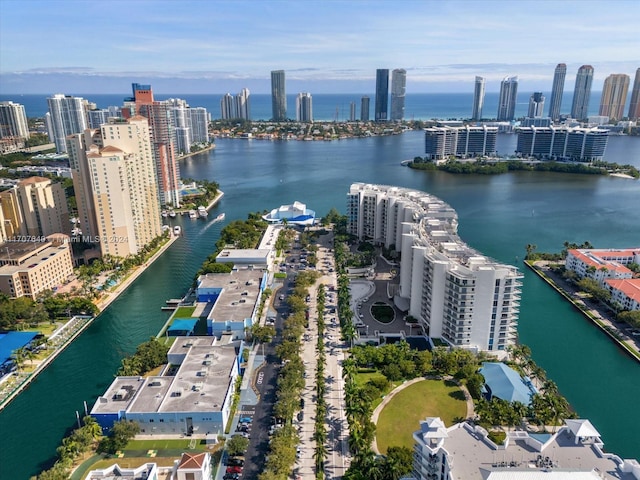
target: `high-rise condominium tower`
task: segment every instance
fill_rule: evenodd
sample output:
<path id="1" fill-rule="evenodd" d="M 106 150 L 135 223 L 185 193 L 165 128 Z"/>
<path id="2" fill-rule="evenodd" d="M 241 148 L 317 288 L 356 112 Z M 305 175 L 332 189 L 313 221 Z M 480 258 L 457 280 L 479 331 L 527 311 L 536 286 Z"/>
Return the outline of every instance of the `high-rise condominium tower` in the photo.
<path id="1" fill-rule="evenodd" d="M 169 101 L 155 101 L 151 86 L 134 83 L 132 87 L 136 114 L 147 118 L 152 137 L 153 154 L 156 163 L 157 185 L 159 189 L 161 204 L 176 207 L 180 207 L 180 178 L 179 167 L 175 151 L 175 137 L 174 126 L 171 120 L 171 110 L 176 106 Z"/>
<path id="2" fill-rule="evenodd" d="M 250 120 L 250 92 L 248 88 L 243 88 L 239 94 L 235 98 L 235 103 L 237 115 L 238 119 Z"/>
<path id="3" fill-rule="evenodd" d="M 630 120 L 632 120 L 640 118 L 640 67 L 636 71 L 632 92 L 629 109 L 628 116 Z"/>
<path id="4" fill-rule="evenodd" d="M 368 122 L 370 118 L 370 98 L 367 96 L 363 96 L 361 99 L 361 111 L 360 120 L 364 122 Z"/>
<path id="5" fill-rule="evenodd" d="M 624 108 L 626 101 L 630 79 L 628 75 L 624 74 L 612 74 L 607 77 L 604 82 L 599 111 L 599 115 L 603 116 L 607 116 L 612 120 L 620 120 L 624 115 Z"/>
<path id="6" fill-rule="evenodd" d="M 135 116 L 125 121 L 117 120 L 102 126 L 100 130 L 87 130 L 82 134 L 73 135 L 67 142 L 83 235 L 98 245 L 102 255 L 126 256 L 138 253 L 142 247 L 161 234 L 161 220 L 154 158 L 151 146 L 151 136 L 148 120 L 141 116 Z"/>
<path id="7" fill-rule="evenodd" d="M 351 103 L 350 101 L 350 108 L 349 121 L 353 122 L 356 121 L 356 104 L 353 100 Z"/>
<path id="8" fill-rule="evenodd" d="M 299 122 L 313 122 L 312 103 L 312 97 L 310 93 L 303 93 L 298 93 L 296 100 L 296 120 Z"/>
<path id="9" fill-rule="evenodd" d="M 389 76 L 389 69 L 378 69 L 376 72 L 376 86 L 375 109 L 375 121 L 384 121 L 388 120 L 388 106 Z"/>
<path id="10" fill-rule="evenodd" d="M 45 119 L 50 139 L 55 143 L 57 152 L 61 153 L 66 152 L 66 137 L 69 135 L 82 132 L 88 127 L 85 105 L 85 99 L 78 97 L 66 96 L 62 94 L 55 94 L 54 96 L 47 99 L 49 111 Z"/>
<path id="11" fill-rule="evenodd" d="M 287 117 L 286 111 L 287 107 L 287 103 L 285 87 L 285 74 L 284 70 L 271 71 L 272 110 L 272 120 L 277 122 L 286 121 Z"/>
<path id="12" fill-rule="evenodd" d="M 66 197 L 61 183 L 53 183 L 49 178 L 35 177 L 30 177 L 18 183 L 15 190 L 23 222 L 23 230 L 26 235 L 33 237 L 45 237 L 55 233 L 71 234 L 71 226 L 68 213 Z"/>
<path id="13" fill-rule="evenodd" d="M 472 120 L 480 120 L 482 117 L 482 111 L 484 102 L 485 92 L 485 77 L 475 76 L 474 95 L 472 111 Z"/>
<path id="14" fill-rule="evenodd" d="M 542 117 L 544 109 L 545 98 L 542 92 L 534 92 L 531 96 L 529 101 L 528 116 L 529 118 Z"/>
<path id="15" fill-rule="evenodd" d="M 515 77 L 506 77 L 501 83 L 497 119 L 499 121 L 512 121 L 515 117 L 515 108 L 517 99 L 518 77 L 514 76 Z"/>
<path id="16" fill-rule="evenodd" d="M 549 105 L 549 116 L 553 122 L 559 119 L 562 100 L 567 67 L 565 63 L 561 63 L 556 66 L 554 74 L 552 89 Z"/>
<path id="17" fill-rule="evenodd" d="M 11 101 L 0 102 L 0 138 L 19 137 L 25 139 L 29 138 L 29 131 L 27 118 L 24 107 L 23 105 L 15 103 Z"/>
<path id="18" fill-rule="evenodd" d="M 580 67 L 576 76 L 576 80 L 574 89 L 571 116 L 576 119 L 581 120 L 588 118 L 588 109 L 594 70 L 591 65 L 584 65 Z"/>
<path id="19" fill-rule="evenodd" d="M 221 99 L 220 103 L 221 115 L 222 120 L 228 120 L 232 119 L 237 118 L 233 96 L 229 93 L 226 93 Z"/>
<path id="20" fill-rule="evenodd" d="M 391 120 L 398 120 L 400 121 L 404 119 L 405 109 L 406 76 L 406 69 L 394 69 L 392 72 L 391 95 Z"/>

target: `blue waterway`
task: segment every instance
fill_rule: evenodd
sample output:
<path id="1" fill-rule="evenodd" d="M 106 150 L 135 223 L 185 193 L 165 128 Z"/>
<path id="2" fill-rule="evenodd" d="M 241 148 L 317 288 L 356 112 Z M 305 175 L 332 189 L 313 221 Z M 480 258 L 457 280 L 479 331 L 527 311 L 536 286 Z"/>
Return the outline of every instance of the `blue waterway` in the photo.
<path id="1" fill-rule="evenodd" d="M 471 117 L 473 94 L 459 93 L 432 93 L 428 94 L 406 94 L 405 119 L 426 120 L 435 118 L 442 119 L 462 119 Z M 365 93 L 361 95 L 351 94 L 313 94 L 313 118 L 319 121 L 348 120 L 350 113 L 350 103 L 355 101 L 358 120 L 360 113 L 361 96 L 366 95 L 370 96 L 370 115 L 373 116 L 376 94 Z M 205 107 L 213 119 L 220 118 L 220 100 L 223 94 L 178 94 L 164 95 L 156 94 L 154 99 L 183 98 L 193 107 Z M 0 95 L 0 100 L 10 100 L 24 105 L 28 117 L 43 117 L 47 111 L 47 97 L 56 92 L 50 94 L 36 95 Z M 263 94 L 250 95 L 251 120 L 269 120 L 272 116 L 271 96 Z M 84 95 L 79 92 L 61 92 L 70 95 L 80 96 L 97 104 L 98 108 L 105 108 L 109 106 L 121 106 L 125 97 L 130 97 L 132 93 L 114 94 L 94 94 Z M 493 118 L 497 115 L 498 93 L 487 92 L 482 117 Z M 515 113 L 517 119 L 527 114 L 529 98 L 532 92 L 520 92 L 518 100 Z M 590 115 L 597 115 L 601 92 L 592 92 L 589 110 Z M 563 97 L 561 113 L 569 113 L 571 108 L 572 94 L 568 91 Z M 287 113 L 289 118 L 295 118 L 295 94 L 288 97 Z M 544 111 L 548 114 L 548 104 Z M 547 91 L 546 99 L 551 95 Z"/>
<path id="2" fill-rule="evenodd" d="M 409 132 L 402 135 L 324 142 L 270 141 L 219 139 L 215 150 L 183 159 L 180 165 L 182 176 L 218 181 L 225 195 L 206 222 L 180 217 L 166 221 L 181 225 L 185 235 L 131 285 L 26 391 L 0 413 L 0 478 L 25 479 L 51 464 L 62 435 L 75 424 L 75 410 L 83 411 L 83 400 L 91 405 L 110 383 L 122 357 L 158 331 L 168 316 L 160 310 L 165 299 L 178 297 L 187 290 L 199 265 L 213 249 L 221 228 L 230 221 L 246 217 L 248 212 L 269 209 L 299 200 L 322 216 L 333 206 L 344 212 L 347 189 L 353 181 L 384 183 L 423 190 L 439 196 L 458 211 L 461 238 L 485 254 L 520 266 L 525 244 L 536 243 L 540 251 L 558 251 L 564 241 L 581 242 L 588 240 L 598 247 L 640 246 L 640 181 L 607 177 L 530 172 L 492 176 L 452 175 L 441 172 L 421 172 L 399 166 L 400 161 L 421 153 L 425 139 L 421 132 Z M 607 449 L 626 457 L 640 457 L 640 445 L 637 438 L 640 422 L 636 407 L 640 392 L 640 365 L 629 358 L 535 275 L 525 269 L 519 329 L 520 339 L 531 347 L 534 359 L 542 366 L 581 416 L 589 418 L 603 435 Z M 640 138 L 612 137 L 607 151 L 612 152 L 611 161 L 640 164 Z M 506 151 L 515 136 L 500 136 L 499 151 Z M 225 222 L 210 223 L 219 212 L 226 212 Z"/>

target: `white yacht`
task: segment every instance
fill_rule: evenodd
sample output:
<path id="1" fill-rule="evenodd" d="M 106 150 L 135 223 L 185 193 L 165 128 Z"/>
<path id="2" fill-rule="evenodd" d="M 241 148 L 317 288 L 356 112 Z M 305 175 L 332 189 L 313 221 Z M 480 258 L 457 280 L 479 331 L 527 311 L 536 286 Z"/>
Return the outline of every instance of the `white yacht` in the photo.
<path id="1" fill-rule="evenodd" d="M 200 218 L 205 218 L 208 216 L 208 212 L 206 208 L 203 206 L 199 206 L 197 211 Z"/>
<path id="2" fill-rule="evenodd" d="M 174 226 L 173 231 L 174 235 L 178 236 L 181 235 L 181 227 L 179 226 Z"/>
<path id="3" fill-rule="evenodd" d="M 189 218 L 193 219 L 197 218 L 197 214 L 195 210 L 189 210 L 188 214 L 189 216 Z"/>

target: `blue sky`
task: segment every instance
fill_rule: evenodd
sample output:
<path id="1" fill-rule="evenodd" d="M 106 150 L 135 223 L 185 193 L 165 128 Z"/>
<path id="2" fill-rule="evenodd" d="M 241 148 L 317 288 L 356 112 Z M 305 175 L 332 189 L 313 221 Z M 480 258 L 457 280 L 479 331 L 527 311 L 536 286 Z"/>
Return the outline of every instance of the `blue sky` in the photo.
<path id="1" fill-rule="evenodd" d="M 640 64 L 640 0 L 523 1 L 339 0 L 313 1 L 258 0 L 250 1 L 186 0 L 0 0 L 0 93 L 50 93 L 54 92 L 117 93 L 129 91 L 131 82 L 151 83 L 157 93 L 220 93 L 248 87 L 254 93 L 269 93 L 269 71 L 284 68 L 287 76 L 287 90 L 320 93 L 353 93 L 374 91 L 375 68 L 405 68 L 407 72 L 407 92 L 470 92 L 475 74 L 487 77 L 487 91 L 498 91 L 501 77 L 518 74 L 522 89 L 548 91 L 556 63 L 568 63 L 566 91 L 571 91 L 578 66 L 589 63 L 595 68 L 594 90 L 599 90 L 606 75 L 625 72 L 632 77 Z"/>

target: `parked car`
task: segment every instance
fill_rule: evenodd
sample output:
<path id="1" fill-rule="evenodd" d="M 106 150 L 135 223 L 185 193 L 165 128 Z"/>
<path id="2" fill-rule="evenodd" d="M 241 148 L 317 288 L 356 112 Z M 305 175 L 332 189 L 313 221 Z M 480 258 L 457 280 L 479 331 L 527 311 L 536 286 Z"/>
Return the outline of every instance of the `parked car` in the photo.
<path id="1" fill-rule="evenodd" d="M 239 419 L 239 423 L 251 423 L 252 421 L 252 417 L 242 417 Z"/>
<path id="2" fill-rule="evenodd" d="M 235 466 L 229 466 L 228 468 L 227 466 L 226 472 L 227 474 L 231 473 L 231 474 L 235 473 L 236 474 L 241 474 L 243 469 L 241 468 L 243 467 Z"/>
<path id="3" fill-rule="evenodd" d="M 243 467 L 244 465 L 244 458 L 230 457 L 226 460 L 226 465 L 229 466 L 234 466 Z"/>
<path id="4" fill-rule="evenodd" d="M 237 473 L 225 473 L 223 477 L 223 480 L 238 480 L 240 479 L 240 475 Z"/>

